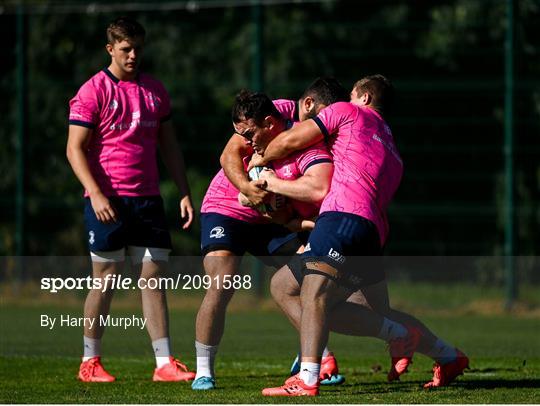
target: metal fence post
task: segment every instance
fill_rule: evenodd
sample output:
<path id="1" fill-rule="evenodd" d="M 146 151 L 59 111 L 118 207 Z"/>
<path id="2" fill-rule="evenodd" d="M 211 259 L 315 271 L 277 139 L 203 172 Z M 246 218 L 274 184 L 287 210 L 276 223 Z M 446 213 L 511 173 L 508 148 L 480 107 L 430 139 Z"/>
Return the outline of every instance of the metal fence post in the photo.
<path id="1" fill-rule="evenodd" d="M 25 185 L 25 146 L 27 127 L 27 95 L 26 26 L 26 21 L 25 10 L 21 1 L 17 6 L 16 17 L 16 84 L 17 102 L 16 125 L 16 156 L 17 174 L 15 204 L 15 218 L 16 222 L 15 243 L 15 253 L 16 257 L 15 264 L 14 284 L 13 288 L 16 294 L 21 284 L 25 279 L 23 259 L 25 252 L 25 244 L 26 240 L 25 229 L 26 206 Z"/>
<path id="2" fill-rule="evenodd" d="M 514 4 L 513 0 L 506 0 L 506 20 L 505 55 L 505 102 L 504 141 L 505 177 L 505 243 L 504 247 L 505 261 L 506 287 L 506 301 L 505 308 L 510 309 L 517 297 L 518 293 L 514 264 L 514 232 L 515 228 L 514 216 L 515 212 L 514 203 L 514 173 L 513 150 L 513 116 L 514 104 L 513 106 L 514 81 Z"/>

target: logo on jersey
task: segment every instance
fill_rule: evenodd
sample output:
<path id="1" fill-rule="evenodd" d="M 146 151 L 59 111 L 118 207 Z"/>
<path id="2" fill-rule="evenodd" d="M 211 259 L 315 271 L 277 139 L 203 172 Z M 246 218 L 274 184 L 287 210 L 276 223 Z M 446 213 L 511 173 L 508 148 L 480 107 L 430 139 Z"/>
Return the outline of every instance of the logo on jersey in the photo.
<path id="1" fill-rule="evenodd" d="M 336 262 L 342 264 L 345 262 L 346 258 L 341 254 L 332 248 L 330 248 L 330 250 L 328 254 L 328 258 L 329 257 Z"/>
<path id="2" fill-rule="evenodd" d="M 223 238 L 225 236 L 225 232 L 224 228 L 220 226 L 215 226 L 210 232 L 210 238 L 214 238 L 219 239 Z"/>
<path id="3" fill-rule="evenodd" d="M 309 241 L 305 247 L 304 252 L 306 252 L 311 251 L 311 247 Z"/>
<path id="4" fill-rule="evenodd" d="M 90 245 L 94 244 L 95 240 L 95 235 L 94 231 L 89 231 L 89 241 L 88 239 Z"/>
<path id="5" fill-rule="evenodd" d="M 113 99 L 110 103 L 108 107 L 110 108 L 108 109 L 114 110 L 118 108 L 118 101 L 115 99 Z"/>
<path id="6" fill-rule="evenodd" d="M 293 174 L 290 168 L 290 165 L 286 165 L 284 168 L 283 176 L 289 178 L 290 176 L 291 178 Z"/>

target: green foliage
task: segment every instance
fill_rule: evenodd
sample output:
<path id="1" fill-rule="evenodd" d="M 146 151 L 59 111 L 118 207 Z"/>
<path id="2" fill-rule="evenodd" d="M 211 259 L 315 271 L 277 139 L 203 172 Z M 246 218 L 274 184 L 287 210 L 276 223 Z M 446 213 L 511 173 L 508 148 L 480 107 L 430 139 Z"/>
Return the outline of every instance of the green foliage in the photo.
<path id="1" fill-rule="evenodd" d="M 405 162 L 405 178 L 390 212 L 391 236 L 387 248 L 388 254 L 481 255 L 498 253 L 504 239 L 500 177 L 504 167 L 502 149 L 505 2 L 496 0 L 423 2 L 420 6 L 404 0 L 363 3 L 359 13 L 356 1 L 341 0 L 317 3 L 263 6 L 263 31 L 264 89 L 274 98 L 298 98 L 305 86 L 319 75 L 336 75 L 347 88 L 364 75 L 380 71 L 392 78 L 398 90 L 397 113 L 389 119 Z M 28 101 L 26 151 L 27 232 L 26 254 L 85 254 L 81 216 L 81 188 L 65 159 L 68 103 L 81 84 L 109 62 L 104 49 L 106 24 L 118 14 L 111 12 L 59 13 L 52 6 L 49 12 L 27 15 Z M 198 203 L 206 185 L 219 168 L 219 153 L 231 132 L 230 109 L 234 95 L 240 88 L 253 86 L 254 26 L 248 6 L 171 11 L 144 11 L 128 13 L 145 24 L 148 35 L 142 69 L 162 80 L 172 97 L 173 118 L 195 191 Z M 540 10 L 535 0 L 516 1 L 515 89 L 517 202 L 518 254 L 537 254 L 540 239 L 538 139 L 540 111 L 538 25 Z M 14 197 L 18 175 L 16 161 L 16 116 L 15 13 L 0 14 L 4 61 L 0 67 L 0 110 L 2 114 L 0 158 L 1 219 L 0 254 L 14 253 Z M 198 254 L 197 228 L 174 238 L 180 253 Z M 174 194 L 167 173 L 162 169 L 162 187 L 169 202 Z M 175 210 L 168 204 L 171 227 L 175 227 Z"/>

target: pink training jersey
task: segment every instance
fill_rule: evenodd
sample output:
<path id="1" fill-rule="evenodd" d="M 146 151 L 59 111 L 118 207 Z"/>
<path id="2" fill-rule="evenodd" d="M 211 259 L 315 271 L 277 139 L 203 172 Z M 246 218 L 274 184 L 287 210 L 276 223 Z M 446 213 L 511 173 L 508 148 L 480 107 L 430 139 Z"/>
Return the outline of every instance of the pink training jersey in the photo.
<path id="1" fill-rule="evenodd" d="M 81 87 L 77 94 L 70 102 L 69 124 L 83 126 L 94 130 L 87 151 L 87 157 L 91 172 L 103 193 L 107 196 L 142 196 L 159 195 L 159 177 L 156 156 L 157 139 L 160 123 L 170 118 L 170 102 L 168 94 L 160 82 L 145 74 L 139 74 L 135 81 L 120 81 L 107 68 L 95 75 Z"/>
<path id="2" fill-rule="evenodd" d="M 218 213 L 236 219 L 251 223 L 264 223 L 268 221 L 255 209 L 243 206 L 238 201 L 238 196 L 239 192 L 229 180 L 226 176 L 223 169 L 220 169 L 211 182 L 204 197 L 201 209 L 201 213 Z M 247 169 L 247 164 L 249 161 L 250 157 L 244 157 L 244 168 Z"/>
<path id="3" fill-rule="evenodd" d="M 322 141 L 304 150 L 295 152 L 285 158 L 273 161 L 269 165 L 275 172 L 278 178 L 286 180 L 294 180 L 304 175 L 311 166 L 322 163 L 332 163 L 332 158 L 325 145 Z M 293 209 L 297 216 L 303 219 L 311 219 L 319 214 L 320 205 L 316 204 L 299 201 L 294 199 L 289 201 L 291 201 Z"/>
<path id="4" fill-rule="evenodd" d="M 243 206 L 238 201 L 238 191 L 225 175 L 222 168 L 211 182 L 202 203 L 201 213 L 216 213 L 251 223 L 263 223 L 268 222 L 258 210 Z M 303 175 L 312 165 L 323 162 L 331 162 L 331 156 L 323 143 L 304 150 L 297 152 L 284 159 L 272 162 L 272 166 L 279 178 L 293 180 Z M 285 119 L 292 120 L 298 116 L 297 103 L 293 101 L 280 99 L 274 101 L 275 106 Z M 302 202 L 293 201 L 293 208 L 305 219 L 317 214 L 318 210 L 317 206 Z M 245 157 L 244 166 L 246 170 L 250 157 Z"/>
<path id="5" fill-rule="evenodd" d="M 318 116 L 314 119 L 327 139 L 334 159 L 334 172 L 330 191 L 322 203 L 321 213 L 331 211 L 346 212 L 361 216 L 373 222 L 377 226 L 382 246 L 386 241 L 389 229 L 386 210 L 401 181 L 403 170 L 403 163 L 395 144 L 390 128 L 376 110 L 366 107 L 360 107 L 348 102 L 340 102 L 331 105 L 321 111 Z"/>

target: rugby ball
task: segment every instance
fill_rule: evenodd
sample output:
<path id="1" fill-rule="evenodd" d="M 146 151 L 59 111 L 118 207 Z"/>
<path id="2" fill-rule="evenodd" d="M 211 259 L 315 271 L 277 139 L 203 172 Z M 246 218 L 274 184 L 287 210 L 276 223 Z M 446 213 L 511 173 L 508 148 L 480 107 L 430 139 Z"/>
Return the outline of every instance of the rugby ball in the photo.
<path id="1" fill-rule="evenodd" d="M 251 168 L 248 173 L 248 176 L 251 181 L 259 179 L 261 174 L 267 167 L 261 166 L 256 166 L 252 168 Z"/>
<path id="2" fill-rule="evenodd" d="M 271 197 L 269 202 L 258 206 L 257 209 L 264 213 L 269 212 L 273 212 L 281 209 L 285 207 L 286 202 L 286 198 L 284 196 L 270 192 Z M 259 180 L 261 173 L 268 167 L 261 166 L 257 166 L 250 169 L 248 176 L 250 180 Z"/>

